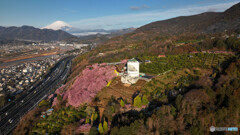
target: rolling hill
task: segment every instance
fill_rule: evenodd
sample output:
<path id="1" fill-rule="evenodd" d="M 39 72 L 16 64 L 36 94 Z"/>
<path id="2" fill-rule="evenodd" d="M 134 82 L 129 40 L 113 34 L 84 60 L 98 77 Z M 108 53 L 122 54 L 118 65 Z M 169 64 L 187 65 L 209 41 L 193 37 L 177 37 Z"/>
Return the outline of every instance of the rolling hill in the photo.
<path id="1" fill-rule="evenodd" d="M 230 8 L 224 12 L 217 13 L 215 12 L 208 12 L 196 15 L 190 16 L 183 16 L 170 19 L 167 20 L 154 22 L 141 27 L 137 29 L 134 33 L 135 34 L 142 32 L 145 33 L 152 35 L 153 34 L 159 34 L 163 36 L 176 35 L 186 33 L 210 33 L 221 32 L 225 30 L 230 30 L 239 31 L 240 29 L 240 3 L 238 3 Z"/>

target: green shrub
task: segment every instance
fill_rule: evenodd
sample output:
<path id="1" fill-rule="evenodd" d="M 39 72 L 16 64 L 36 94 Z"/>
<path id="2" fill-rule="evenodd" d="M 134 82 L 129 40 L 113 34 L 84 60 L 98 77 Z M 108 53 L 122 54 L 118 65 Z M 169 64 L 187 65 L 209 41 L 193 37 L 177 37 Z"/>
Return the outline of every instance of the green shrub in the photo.
<path id="1" fill-rule="evenodd" d="M 49 106 L 50 104 L 48 101 L 44 100 L 43 100 L 39 103 L 39 107 L 45 106 Z"/>
<path id="2" fill-rule="evenodd" d="M 90 122 L 88 118 L 87 118 L 85 122 L 87 124 Z"/>
<path id="3" fill-rule="evenodd" d="M 62 101 L 62 96 L 61 95 L 57 95 L 57 97 L 58 101 Z"/>
<path id="4" fill-rule="evenodd" d="M 108 125 L 106 121 L 104 119 L 103 125 L 103 129 L 105 133 L 108 131 Z"/>
<path id="5" fill-rule="evenodd" d="M 143 95 L 142 99 L 142 103 L 143 105 L 147 105 L 149 103 L 148 99 L 146 95 Z"/>
<path id="6" fill-rule="evenodd" d="M 91 121 L 95 121 L 98 117 L 98 113 L 97 112 L 93 112 L 91 117 Z"/>
<path id="7" fill-rule="evenodd" d="M 99 133 L 102 134 L 104 133 L 104 129 L 103 128 L 102 123 L 100 123 L 98 129 L 99 129 Z"/>
<path id="8" fill-rule="evenodd" d="M 141 97 L 137 96 L 134 98 L 134 106 L 140 108 L 142 105 Z"/>
<path id="9" fill-rule="evenodd" d="M 89 134 L 90 135 L 97 135 L 98 133 L 98 131 L 96 127 L 94 126 L 90 129 Z"/>
<path id="10" fill-rule="evenodd" d="M 125 105 L 124 101 L 121 99 L 120 103 L 121 107 L 124 107 Z"/>

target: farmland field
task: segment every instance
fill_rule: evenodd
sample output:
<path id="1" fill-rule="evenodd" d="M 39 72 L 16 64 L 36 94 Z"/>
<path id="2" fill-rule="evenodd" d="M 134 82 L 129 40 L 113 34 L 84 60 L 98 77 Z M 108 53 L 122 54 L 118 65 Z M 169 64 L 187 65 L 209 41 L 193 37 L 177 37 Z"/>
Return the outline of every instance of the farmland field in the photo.
<path id="1" fill-rule="evenodd" d="M 142 60 L 149 60 L 152 62 L 150 63 L 144 63 L 140 65 L 140 71 L 145 73 L 156 74 L 161 74 L 167 71 L 171 70 L 187 68 L 199 67 L 204 68 L 210 68 L 213 66 L 217 66 L 225 60 L 231 56 L 231 55 L 222 54 L 204 53 L 195 53 L 197 54 L 192 54 L 174 55 L 170 55 L 166 57 L 162 58 L 158 58 L 157 56 L 146 56 L 139 58 Z"/>

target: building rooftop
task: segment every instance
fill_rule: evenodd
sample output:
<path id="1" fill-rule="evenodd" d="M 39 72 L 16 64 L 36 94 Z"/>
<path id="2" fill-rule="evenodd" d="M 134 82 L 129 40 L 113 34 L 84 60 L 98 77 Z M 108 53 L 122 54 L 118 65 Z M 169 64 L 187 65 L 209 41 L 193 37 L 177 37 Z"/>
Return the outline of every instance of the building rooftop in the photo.
<path id="1" fill-rule="evenodd" d="M 137 62 L 139 61 L 134 58 L 131 59 L 129 59 L 128 62 Z"/>
<path id="2" fill-rule="evenodd" d="M 51 108 L 46 111 L 48 113 L 53 111 L 55 109 Z"/>

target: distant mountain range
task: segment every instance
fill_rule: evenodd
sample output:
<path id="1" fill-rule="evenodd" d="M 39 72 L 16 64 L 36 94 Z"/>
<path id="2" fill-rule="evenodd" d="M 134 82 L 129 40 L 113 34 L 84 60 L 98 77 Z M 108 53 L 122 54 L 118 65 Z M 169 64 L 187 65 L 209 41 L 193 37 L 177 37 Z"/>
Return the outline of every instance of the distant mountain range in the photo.
<path id="1" fill-rule="evenodd" d="M 135 30 L 135 28 L 122 29 L 118 30 L 106 30 L 102 29 L 90 30 L 81 30 L 77 28 L 74 28 L 62 21 L 57 21 L 45 27 L 41 28 L 41 29 L 30 26 L 14 27 L 15 26 L 9 27 L 4 27 L 0 26 L 0 39 L 1 41 L 6 40 L 4 41 L 13 40 L 25 40 L 46 41 L 57 41 L 71 39 L 77 39 L 77 37 L 75 36 L 81 37 L 80 40 L 85 37 L 86 37 L 87 40 L 91 41 L 91 39 L 93 39 L 92 41 L 95 41 L 97 37 L 97 42 L 101 42 L 102 38 L 98 38 L 99 36 L 103 37 L 104 41 L 114 36 L 116 36 L 124 34 L 131 32 Z"/>
<path id="2" fill-rule="evenodd" d="M 117 34 L 117 33 L 121 35 L 122 34 L 128 33 L 134 31 L 135 29 L 136 28 L 131 28 L 115 30 L 111 30 L 97 29 L 82 29 L 73 27 L 70 25 L 62 21 L 56 21 L 51 24 L 42 28 L 43 29 L 61 30 L 65 31 L 75 36 L 83 37 L 84 36 L 99 35 L 99 34 L 103 35 L 110 34 Z"/>
<path id="3" fill-rule="evenodd" d="M 137 28 L 125 28 L 127 29 L 112 30 L 97 29 L 91 30 L 82 30 L 78 29 L 67 31 L 70 33 L 75 36 L 81 37 L 85 36 L 100 35 L 98 34 L 103 35 L 108 35 L 110 34 L 117 35 L 115 34 L 120 35 L 132 32 Z"/>
<path id="4" fill-rule="evenodd" d="M 127 33 L 133 32 L 136 29 L 134 28 L 126 28 L 128 29 L 112 30 L 111 29 L 111 33 L 109 32 L 111 34 L 102 34 L 100 33 L 83 36 L 78 36 L 78 38 L 73 38 L 65 40 L 67 42 L 74 42 L 90 44 L 95 44 L 93 43 L 99 44 L 103 43 L 112 38 L 115 37 L 126 34 Z"/>
<path id="5" fill-rule="evenodd" d="M 60 30 L 56 30 L 44 29 L 40 29 L 29 26 L 15 27 L 1 27 L 0 25 L 0 39 L 13 40 L 19 39 L 20 40 L 35 40 L 40 41 L 38 40 L 45 41 L 55 41 L 62 40 L 70 38 L 73 38 L 74 36 L 64 31 Z"/>

